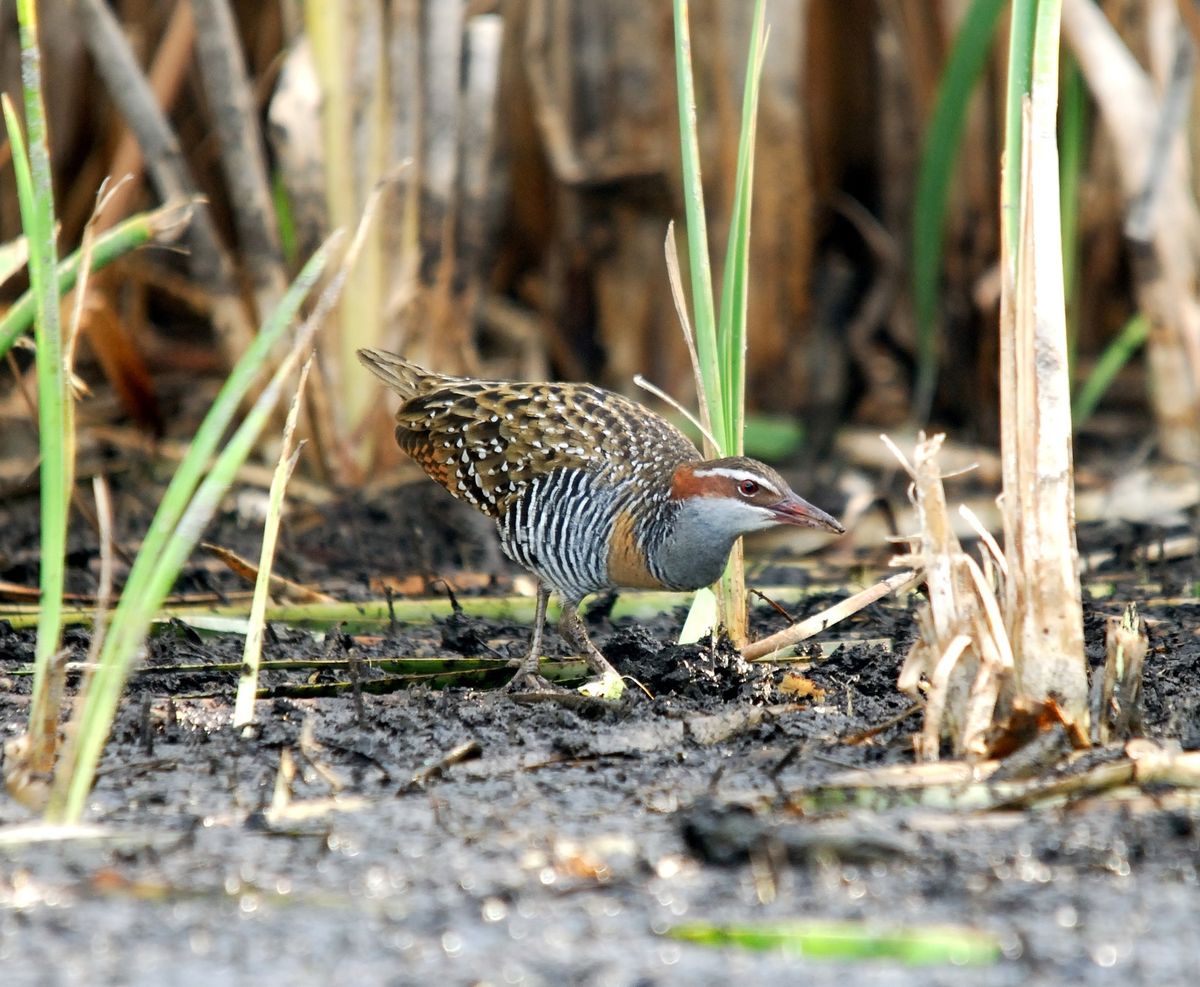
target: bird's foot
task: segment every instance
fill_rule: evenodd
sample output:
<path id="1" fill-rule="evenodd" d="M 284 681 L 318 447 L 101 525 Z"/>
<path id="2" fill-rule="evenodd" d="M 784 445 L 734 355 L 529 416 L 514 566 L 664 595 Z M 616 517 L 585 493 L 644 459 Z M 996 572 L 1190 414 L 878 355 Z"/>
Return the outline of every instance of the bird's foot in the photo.
<path id="1" fill-rule="evenodd" d="M 607 700 L 619 700 L 625 689 L 625 684 L 620 674 L 597 651 L 595 656 L 585 653 L 589 668 L 596 675 L 577 689 L 578 694 L 586 697 Z M 505 691 L 510 694 L 525 693 L 559 694 L 565 696 L 572 695 L 569 691 L 552 683 L 540 674 L 537 662 L 531 662 L 526 659 L 522 661 L 515 674 L 505 687 Z"/>
<path id="2" fill-rule="evenodd" d="M 536 692 L 562 692 L 560 688 L 554 685 L 538 672 L 527 672 L 523 670 L 519 670 L 505 687 L 505 691 L 509 693 Z"/>
<path id="3" fill-rule="evenodd" d="M 561 691 L 540 674 L 539 667 L 539 658 L 534 655 L 523 658 L 514 676 L 504 689 L 509 693 L 526 692 L 556 692 Z"/>
<path id="4" fill-rule="evenodd" d="M 585 683 L 579 690 L 582 695 L 610 700 L 620 699 L 625 689 L 625 684 L 621 676 L 590 639 L 577 610 L 577 604 L 565 604 L 559 627 L 561 635 L 585 660 L 591 673 L 597 677 Z"/>

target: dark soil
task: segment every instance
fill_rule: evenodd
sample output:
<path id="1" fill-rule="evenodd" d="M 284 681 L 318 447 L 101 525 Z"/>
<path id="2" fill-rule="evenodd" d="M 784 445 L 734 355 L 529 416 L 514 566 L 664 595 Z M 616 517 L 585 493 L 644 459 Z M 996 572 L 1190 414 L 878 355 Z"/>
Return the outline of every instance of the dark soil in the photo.
<path id="1" fill-rule="evenodd" d="M 1184 984 L 1200 971 L 1200 808 L 1191 794 L 1170 789 L 1082 799 L 1035 812 L 948 813 L 909 807 L 803 816 L 782 809 L 786 795 L 848 769 L 909 762 L 919 715 L 897 720 L 911 702 L 896 692 L 897 669 L 913 633 L 909 610 L 893 602 L 872 607 L 851 625 L 856 637 L 892 643 L 843 646 L 804 672 L 819 692 L 799 699 L 784 670 L 747 665 L 726 646 L 677 648 L 678 614 L 638 623 L 595 617 L 591 633 L 618 667 L 643 682 L 619 703 L 534 701 L 493 690 L 411 688 L 389 694 L 263 700 L 257 737 L 241 737 L 230 728 L 234 674 L 214 671 L 138 675 L 128 689 L 90 806 L 91 837 L 0 844 L 0 966 L 5 984 L 617 984 L 1102 984 Z M 480 568 L 507 577 L 484 531 L 425 501 L 398 519 L 392 509 L 362 499 L 316 517 L 293 517 L 281 554 L 280 571 L 343 595 L 366 595 L 371 577 Z M 756 922 L 796 917 L 910 924 L 965 923 L 999 935 L 1005 958 L 985 968 L 909 967 L 885 961 L 838 964 L 680 943 L 662 935 L 680 921 Z M 1200 619 L 1193 604 L 1148 601 L 1154 647 L 1146 671 L 1143 725 L 1149 737 L 1200 747 Z M 481 620 L 464 594 L 464 614 L 445 624 L 339 641 L 358 655 L 521 653 L 528 627 Z M 0 626 L 0 716 L 7 740 L 24 729 L 32 636 Z M 240 659 L 242 640 L 173 628 L 154 636 L 148 666 L 159 669 Z M 1102 655 L 1105 615 L 1191 579 L 1192 561 L 1122 582 L 1116 595 L 1088 606 L 1089 653 Z M 3 579 L 20 580 L 35 520 L 7 517 Z M 334 645 L 276 627 L 266 657 L 321 657 Z M 181 588 L 230 590 L 235 582 L 199 558 Z M 254 557 L 253 541 L 230 514 L 210 537 Z M 86 530 L 74 540 L 78 591 L 88 592 L 93 551 Z M 288 813 L 270 812 L 282 765 L 294 765 Z M 275 672 L 262 683 L 285 691 L 311 673 Z M 29 821 L 24 809 L 3 799 L 0 823 Z M 756 616 L 762 631 L 783 621 L 764 607 Z M 67 636 L 76 658 L 86 653 L 86 633 Z M 854 735 L 891 722 L 866 740 Z"/>

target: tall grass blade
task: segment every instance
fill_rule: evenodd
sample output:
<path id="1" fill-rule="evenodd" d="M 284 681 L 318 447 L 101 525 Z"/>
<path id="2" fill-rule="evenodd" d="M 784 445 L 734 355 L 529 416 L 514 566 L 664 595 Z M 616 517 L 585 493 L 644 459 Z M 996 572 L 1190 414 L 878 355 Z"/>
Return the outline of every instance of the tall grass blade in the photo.
<path id="1" fill-rule="evenodd" d="M 20 40 L 24 106 L 28 137 L 26 148 L 11 102 L 4 98 L 3 111 L 10 139 L 23 229 L 28 242 L 28 269 L 36 308 L 35 331 L 37 358 L 41 507 L 40 580 L 41 608 L 35 653 L 37 670 L 30 714 L 30 729 L 34 754 L 32 769 L 47 770 L 54 754 L 61 678 L 50 668 L 60 648 L 68 514 L 74 469 L 72 416 L 64 360 L 55 238 L 55 215 L 47 130 L 43 101 L 36 4 L 33 0 L 18 0 L 16 5 Z"/>
<path id="2" fill-rule="evenodd" d="M 675 35 L 677 94 L 680 119 L 683 183 L 690 273 L 692 286 L 692 306 L 696 349 L 713 431 L 720 445 L 714 454 L 727 455 L 729 437 L 726 431 L 727 416 L 723 406 L 723 392 L 706 219 L 700 161 L 694 79 L 692 70 L 691 43 L 687 0 L 673 0 Z"/>
<path id="3" fill-rule="evenodd" d="M 1021 165 L 1020 158 L 1023 129 L 1023 102 L 1032 85 L 1035 25 L 1039 4 L 1038 0 L 1012 0 L 1010 23 L 1009 47 L 1005 110 L 1005 159 L 1002 171 L 1001 220 L 1004 240 L 1013 247 L 1009 259 L 1014 268 L 1010 275 L 1015 279 L 1018 252 L 1016 246 L 1019 240 L 1021 191 Z"/>
<path id="4" fill-rule="evenodd" d="M 312 337 L 306 333 L 279 367 L 233 435 L 192 498 L 145 581 L 145 592 L 135 595 L 126 587 L 75 725 L 77 742 L 68 747 L 56 776 L 49 816 L 73 823 L 80 818 L 128 674 L 141 649 L 150 620 L 173 585 L 179 571 L 234 478 L 238 466 L 248 457 L 274 410 L 286 381 Z"/>
<path id="5" fill-rule="evenodd" d="M 740 455 L 743 449 L 745 366 L 749 269 L 749 250 L 758 98 L 767 39 L 764 24 L 765 1 L 756 0 L 744 89 L 734 195 L 723 278 L 718 335 L 721 345 L 720 367 L 723 380 L 723 401 L 725 416 L 726 455 Z"/>
<path id="6" fill-rule="evenodd" d="M 674 0 L 675 47 L 683 177 L 694 314 L 694 356 L 700 399 L 717 448 L 705 448 L 710 456 L 740 455 L 743 445 L 746 320 L 754 150 L 758 97 L 766 41 L 764 0 L 756 0 L 745 79 L 734 196 L 723 277 L 719 325 L 716 317 L 699 154 L 687 0 Z M 746 607 L 741 541 L 735 545 L 720 585 L 721 614 L 732 637 L 740 643 L 746 632 Z"/>
<path id="7" fill-rule="evenodd" d="M 1069 355 L 1074 366 L 1078 332 L 1078 306 L 1080 262 L 1079 197 L 1088 137 L 1088 92 L 1082 71 L 1075 59 L 1070 59 L 1064 69 L 1059 117 L 1060 193 L 1064 280 L 1064 290 L 1067 301 L 1067 324 Z"/>
<path id="8" fill-rule="evenodd" d="M 1113 340 L 1107 345 L 1084 384 L 1078 391 L 1072 405 L 1072 416 L 1076 429 L 1089 419 L 1119 373 L 1145 343 L 1149 335 L 1149 321 L 1144 314 L 1138 314 L 1129 320 Z"/>
<path id="9" fill-rule="evenodd" d="M 724 450 L 726 455 L 740 455 L 744 448 L 744 406 L 750 237 L 756 128 L 759 91 L 767 40 L 764 22 L 765 0 L 756 0 L 744 87 L 734 197 L 727 243 L 718 330 L 724 413 Z M 728 633 L 739 646 L 747 637 L 747 608 L 742 544 L 740 540 L 734 546 L 721 583 L 721 610 Z"/>
<path id="10" fill-rule="evenodd" d="M 74 732 L 58 768 L 48 816 L 61 822 L 79 819 L 126 679 L 142 645 L 147 628 L 238 466 L 245 459 L 278 398 L 283 376 L 293 368 L 300 355 L 294 348 L 210 469 L 210 461 L 241 403 L 275 347 L 293 321 L 303 301 L 326 266 L 333 245 L 331 237 L 309 261 L 226 380 L 167 489 L 126 582 L 88 690 L 74 719 Z"/>
<path id="11" fill-rule="evenodd" d="M 794 920 L 736 925 L 719 925 L 697 922 L 671 927 L 665 934 L 679 940 L 727 949 L 732 946 L 755 951 L 769 951 L 814 958 L 845 961 L 888 960 L 913 965 L 985 965 L 998 961 L 1002 955 L 1000 942 L 989 933 L 967 927 L 934 926 L 887 927 L 868 923 Z M 852 982 L 858 979 L 852 976 L 845 979 Z"/>

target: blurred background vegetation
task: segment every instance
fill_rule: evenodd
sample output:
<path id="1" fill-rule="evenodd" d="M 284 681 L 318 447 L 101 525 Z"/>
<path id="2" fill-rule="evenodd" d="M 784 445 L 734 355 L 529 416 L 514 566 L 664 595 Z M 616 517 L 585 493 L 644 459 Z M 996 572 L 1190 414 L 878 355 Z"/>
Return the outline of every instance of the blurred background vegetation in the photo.
<path id="1" fill-rule="evenodd" d="M 61 255 L 78 246 L 102 181 L 128 175 L 99 221 L 103 227 L 178 194 L 201 193 L 210 236 L 194 222 L 178 249 L 147 248 L 116 262 L 90 284 L 78 371 L 94 392 L 79 408 L 82 457 L 93 426 L 183 438 L 285 284 L 332 226 L 352 227 L 376 182 L 392 181 L 373 233 L 322 347 L 310 387 L 303 472 L 337 484 L 358 482 L 372 463 L 395 462 L 385 401 L 348 356 L 359 345 L 382 345 L 443 371 L 504 377 L 589 379 L 629 393 L 638 372 L 690 405 L 693 379 L 667 282 L 662 243 L 669 220 L 683 218 L 670 3 L 639 0 L 281 0 L 269 3 L 216 0 L 79 0 L 39 5 Z M 1000 0 L 769 0 L 770 33 L 760 100 L 752 242 L 747 403 L 769 443 L 771 415 L 805 427 L 802 459 L 816 464 L 857 427 L 870 434 L 933 418 L 962 439 L 994 444 L 997 436 L 998 176 L 1006 22 Z M 1192 168 L 1190 0 L 1068 0 L 1064 6 L 1063 179 L 1071 330 L 1079 382 L 1139 310 L 1150 353 L 1151 381 L 1140 360 L 1123 358 L 1088 432 L 1108 441 L 1158 436 L 1162 450 L 1184 459 L 1196 450 L 1200 324 L 1191 277 L 1199 254 Z M 691 14 L 710 237 L 719 258 L 730 212 L 750 3 L 695 0 Z M 5 489 L 28 479 L 29 409 L 11 373 L 0 386 Z M 118 82 L 122 43 L 161 108 L 171 141 L 148 148 L 130 84 Z M 1165 132 L 1177 183 L 1156 198 L 1128 158 Z M 1151 195 L 1175 232 L 1175 249 L 1126 228 L 1138 191 Z M 18 39 L 12 5 L 0 6 L 0 89 L 19 92 Z M 1115 49 L 1144 83 L 1122 113 L 1102 96 Z M 7 144 L 0 151 L 0 244 L 21 235 Z M 961 28 L 972 21 L 978 58 L 951 71 Z M 0 306 L 11 304 L 25 287 L 20 273 L 0 286 Z M 1179 124 L 1166 129 L 1172 87 L 1184 94 Z M 17 352 L 11 367 L 31 378 L 32 356 Z M 786 423 L 777 449 L 791 448 Z"/>

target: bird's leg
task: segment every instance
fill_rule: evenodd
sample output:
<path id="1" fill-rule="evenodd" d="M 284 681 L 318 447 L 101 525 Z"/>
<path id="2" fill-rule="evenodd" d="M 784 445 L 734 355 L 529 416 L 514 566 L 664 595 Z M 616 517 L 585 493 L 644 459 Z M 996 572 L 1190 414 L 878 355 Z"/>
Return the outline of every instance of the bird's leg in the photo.
<path id="1" fill-rule="evenodd" d="M 539 673 L 540 656 L 546 613 L 550 590 L 544 583 L 539 581 L 537 589 L 537 601 L 529 650 L 522 660 L 515 675 L 506 688 L 510 691 L 517 691 L 528 688 L 539 690 L 554 688 Z"/>
<path id="2" fill-rule="evenodd" d="M 620 682 L 620 675 L 591 641 L 578 610 L 578 601 L 564 600 L 559 625 L 559 632 L 573 650 L 582 655 L 593 673 L 605 680 Z"/>

